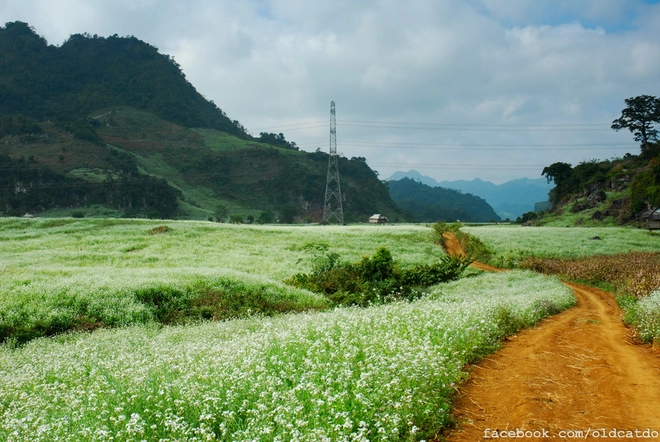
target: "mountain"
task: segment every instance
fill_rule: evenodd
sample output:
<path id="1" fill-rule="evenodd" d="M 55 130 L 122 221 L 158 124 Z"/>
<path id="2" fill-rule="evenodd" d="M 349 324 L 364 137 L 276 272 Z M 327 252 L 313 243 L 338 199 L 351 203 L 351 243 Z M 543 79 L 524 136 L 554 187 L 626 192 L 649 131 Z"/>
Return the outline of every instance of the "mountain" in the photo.
<path id="1" fill-rule="evenodd" d="M 391 197 L 401 208 L 409 213 L 418 222 L 434 222 L 438 221 L 453 222 L 458 220 L 470 222 L 485 222 L 500 221 L 499 217 L 488 203 L 481 198 L 468 194 L 464 194 L 455 190 L 438 187 L 432 187 L 409 178 L 403 178 L 399 180 L 387 181 Z"/>
<path id="2" fill-rule="evenodd" d="M 397 171 L 388 178 L 387 181 L 396 181 L 408 178 L 431 187 L 440 187 L 440 184 L 436 180 L 432 178 L 422 174 L 415 170 L 410 170 L 407 172 Z"/>
<path id="3" fill-rule="evenodd" d="M 537 204 L 541 203 L 541 208 L 546 208 L 548 199 L 548 193 L 555 186 L 548 183 L 546 178 L 532 179 L 524 178 L 511 180 L 498 185 L 488 181 L 484 181 L 478 178 L 473 180 L 443 181 L 439 182 L 414 170 L 406 172 L 397 171 L 388 180 L 397 180 L 405 177 L 414 179 L 431 187 L 440 187 L 457 190 L 466 194 L 471 194 L 483 198 L 495 211 L 500 218 L 514 220 L 525 213 L 537 210 Z"/>
<path id="4" fill-rule="evenodd" d="M 525 213 L 536 210 L 536 204 L 548 202 L 548 193 L 554 186 L 548 183 L 545 178 L 532 179 L 522 178 L 508 181 L 499 185 L 478 179 L 467 181 L 443 181 L 439 183 L 441 186 L 480 196 L 488 202 L 503 219 L 508 218 L 513 220 Z"/>
<path id="5" fill-rule="evenodd" d="M 328 154 L 321 152 L 303 152 L 281 135 L 261 133 L 258 138 L 250 136 L 239 122 L 230 119 L 220 108 L 197 92 L 171 57 L 159 53 L 156 48 L 133 37 L 74 35 L 59 47 L 51 46 L 26 23 L 13 22 L 0 29 L 0 200 L 0 215 L 21 215 L 27 213 L 51 215 L 152 217 L 163 218 L 282 221 L 321 221 L 324 203 Z M 341 177 L 344 217 L 347 222 L 364 221 L 375 212 L 385 214 L 393 221 L 406 219 L 389 195 L 387 187 L 368 166 L 365 158 L 340 158 L 338 164 Z"/>

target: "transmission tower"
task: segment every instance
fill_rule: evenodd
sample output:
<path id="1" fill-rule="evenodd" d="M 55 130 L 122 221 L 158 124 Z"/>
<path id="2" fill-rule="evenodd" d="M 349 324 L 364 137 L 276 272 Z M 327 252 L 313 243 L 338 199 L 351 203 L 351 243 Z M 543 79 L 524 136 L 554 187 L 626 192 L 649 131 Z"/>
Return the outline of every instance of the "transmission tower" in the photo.
<path id="1" fill-rule="evenodd" d="M 335 103 L 331 100 L 330 129 L 330 152 L 328 166 L 323 217 L 323 222 L 328 223 L 334 216 L 339 224 L 344 224 L 341 189 L 338 166 L 338 161 L 336 141 L 336 122 Z"/>

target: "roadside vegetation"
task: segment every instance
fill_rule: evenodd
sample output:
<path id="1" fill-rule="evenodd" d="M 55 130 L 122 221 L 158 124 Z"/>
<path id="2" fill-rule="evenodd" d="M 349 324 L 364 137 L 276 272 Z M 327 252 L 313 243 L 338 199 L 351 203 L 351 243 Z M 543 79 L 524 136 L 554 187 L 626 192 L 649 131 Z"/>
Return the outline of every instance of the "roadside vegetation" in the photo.
<path id="1" fill-rule="evenodd" d="M 624 321 L 633 327 L 641 341 L 646 342 L 660 339 L 660 235 L 651 235 L 644 229 L 613 227 L 566 228 L 562 227 L 476 226 L 466 226 L 462 228 L 470 238 L 475 237 L 490 250 L 495 250 L 488 262 L 499 267 L 529 269 L 547 274 L 559 275 L 572 280 L 602 287 L 614 293 L 624 313 Z"/>
<path id="2" fill-rule="evenodd" d="M 649 235 L 647 230 L 621 227 L 524 227 L 508 225 L 474 226 L 467 225 L 460 228 L 464 233 L 477 237 L 492 253 L 487 263 L 506 268 L 514 268 L 526 259 L 533 257 L 542 258 L 567 259 L 585 258 L 597 255 L 609 255 L 632 252 L 657 252 L 660 248 L 660 235 Z"/>
<path id="3" fill-rule="evenodd" d="M 463 224 L 459 223 L 449 223 L 437 222 L 433 227 L 435 234 L 435 239 L 437 243 L 444 246 L 444 240 L 443 235 L 445 232 L 449 232 L 455 235 L 459 242 L 463 250 L 471 258 L 483 262 L 490 262 L 493 257 L 493 252 L 480 238 L 465 231 Z"/>
<path id="4" fill-rule="evenodd" d="M 301 248 L 311 255 L 313 266 L 312 273 L 298 273 L 284 281 L 288 284 L 325 295 L 336 306 L 367 306 L 401 299 L 412 300 L 422 297 L 428 287 L 458 279 L 473 259 L 467 257 L 458 257 L 442 256 L 436 262 L 416 264 L 404 269 L 394 260 L 390 251 L 384 247 L 378 248 L 373 256 L 363 256 L 360 261 L 352 263 L 342 261 L 339 255 L 328 251 L 327 244 L 313 244 L 308 243 Z"/>

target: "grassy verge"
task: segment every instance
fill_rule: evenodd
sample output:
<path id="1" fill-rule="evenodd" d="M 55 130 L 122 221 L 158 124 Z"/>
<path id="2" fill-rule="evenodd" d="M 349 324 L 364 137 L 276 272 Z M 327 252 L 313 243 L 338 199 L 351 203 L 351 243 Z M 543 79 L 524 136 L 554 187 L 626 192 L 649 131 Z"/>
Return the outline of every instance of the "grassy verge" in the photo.
<path id="1" fill-rule="evenodd" d="M 619 304 L 624 311 L 624 321 L 635 328 L 640 339 L 644 342 L 649 342 L 660 337 L 660 252 L 630 252 L 630 253 L 610 255 L 599 255 L 587 258 L 565 260 L 557 259 L 529 258 L 521 263 L 519 267 L 549 274 L 562 275 L 563 277 L 593 285 L 600 285 L 607 284 L 607 288 L 615 292 Z"/>
<path id="2" fill-rule="evenodd" d="M 560 275 L 569 279 L 601 287 L 614 292 L 620 305 L 624 311 L 624 321 L 635 328 L 640 339 L 645 342 L 660 339 L 660 306 L 657 293 L 660 287 L 660 235 L 650 235 L 643 229 L 603 227 L 576 228 L 497 226 L 472 226 L 462 228 L 469 233 L 479 237 L 494 253 L 489 263 L 503 267 L 518 267 L 550 274 Z"/>
<path id="3" fill-rule="evenodd" d="M 469 233 L 462 229 L 463 225 L 460 223 L 454 223 L 450 224 L 439 222 L 434 225 L 433 227 L 435 234 L 435 240 L 440 244 L 444 244 L 443 233 L 450 232 L 454 234 L 458 240 L 462 248 L 471 259 L 483 262 L 490 262 L 492 258 L 493 254 L 492 250 L 477 236 Z"/>
<path id="4" fill-rule="evenodd" d="M 647 230 L 617 227 L 527 227 L 504 225 L 492 226 L 466 226 L 461 229 L 467 233 L 478 237 L 488 249 L 494 251 L 489 263 L 501 267 L 514 268 L 525 259 L 533 257 L 565 259 L 583 258 L 598 255 L 608 255 L 631 252 L 654 252 L 660 250 L 660 235 L 648 235 Z"/>

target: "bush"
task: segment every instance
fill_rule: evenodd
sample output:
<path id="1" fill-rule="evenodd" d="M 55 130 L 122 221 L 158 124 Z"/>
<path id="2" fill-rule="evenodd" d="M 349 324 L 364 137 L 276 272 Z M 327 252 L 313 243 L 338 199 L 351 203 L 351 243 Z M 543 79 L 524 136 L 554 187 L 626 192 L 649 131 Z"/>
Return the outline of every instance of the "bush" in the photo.
<path id="1" fill-rule="evenodd" d="M 394 261 L 390 251 L 385 247 L 378 248 L 373 257 L 365 256 L 357 263 L 344 263 L 336 253 L 328 252 L 326 244 L 306 244 L 302 249 L 311 255 L 313 269 L 311 273 L 299 273 L 284 281 L 287 284 L 325 295 L 335 305 L 353 305 L 364 306 L 399 299 L 411 300 L 420 296 L 426 287 L 457 279 L 473 260 L 465 257 L 443 257 L 433 264 L 420 264 L 404 270 Z"/>

